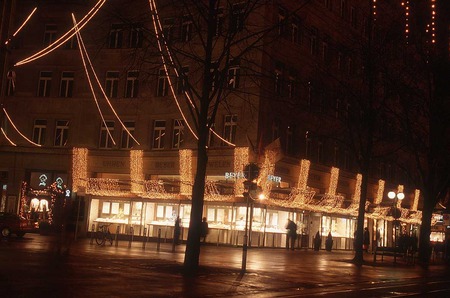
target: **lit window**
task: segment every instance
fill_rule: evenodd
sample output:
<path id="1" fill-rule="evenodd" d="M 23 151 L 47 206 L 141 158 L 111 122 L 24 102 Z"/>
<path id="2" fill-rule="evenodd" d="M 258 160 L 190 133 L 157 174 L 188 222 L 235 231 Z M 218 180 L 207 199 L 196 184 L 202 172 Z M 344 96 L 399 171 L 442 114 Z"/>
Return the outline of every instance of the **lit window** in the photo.
<path id="1" fill-rule="evenodd" d="M 112 148 L 113 142 L 112 135 L 113 137 L 114 129 L 114 121 L 106 121 L 106 125 L 105 127 L 105 123 L 102 123 L 100 134 L 100 138 L 99 147 L 103 149 L 108 149 Z"/>
<path id="2" fill-rule="evenodd" d="M 226 115 L 224 119 L 224 131 L 223 138 L 229 142 L 231 143 L 235 143 L 236 134 L 237 122 L 237 115 Z M 228 145 L 228 144 L 224 142 L 224 145 Z"/>
<path id="3" fill-rule="evenodd" d="M 156 120 L 154 121 L 153 138 L 153 149 L 164 149 L 165 130 L 166 122 L 165 120 Z"/>
<path id="4" fill-rule="evenodd" d="M 122 24 L 112 24 L 111 27 L 109 35 L 109 48 L 113 49 L 117 49 L 122 47 L 123 37 L 123 29 L 124 25 Z"/>
<path id="5" fill-rule="evenodd" d="M 72 97 L 73 93 L 74 76 L 74 72 L 69 71 L 65 71 L 63 72 L 62 72 L 60 88 L 60 97 Z"/>
<path id="6" fill-rule="evenodd" d="M 126 149 L 130 149 L 132 148 L 134 144 L 134 140 L 133 139 L 127 131 L 128 130 L 134 137 L 135 127 L 135 122 L 129 121 L 128 121 L 123 122 L 123 123 L 127 130 L 126 131 L 123 127 L 122 129 L 121 144 L 121 148 Z"/>
<path id="7" fill-rule="evenodd" d="M 38 87 L 38 92 L 37 96 L 40 97 L 48 97 L 50 96 L 51 84 L 52 76 L 52 72 L 50 71 L 41 71 L 40 74 L 39 82 Z"/>
<path id="8" fill-rule="evenodd" d="M 67 145 L 68 136 L 69 130 L 69 121 L 67 120 L 57 120 L 56 122 L 55 135 L 54 146 L 62 147 Z"/>
<path id="9" fill-rule="evenodd" d="M 57 28 L 58 27 L 54 24 L 47 24 L 45 25 L 44 40 L 43 39 L 44 46 L 47 46 L 54 42 L 56 38 Z"/>
<path id="10" fill-rule="evenodd" d="M 110 98 L 116 98 L 118 94 L 119 73 L 120 72 L 114 71 L 107 71 L 106 75 L 105 90 L 106 95 Z"/>
<path id="11" fill-rule="evenodd" d="M 43 145 L 45 141 L 46 130 L 47 124 L 47 120 L 35 120 L 34 122 L 33 135 L 33 139 L 32 137 L 33 142 L 38 144 Z"/>
<path id="12" fill-rule="evenodd" d="M 181 148 L 182 144 L 184 140 L 184 121 L 180 119 L 176 119 L 175 121 L 174 119 L 173 136 L 172 148 L 177 148 L 177 149 Z"/>
<path id="13" fill-rule="evenodd" d="M 137 71 L 128 71 L 127 76 L 126 86 L 125 93 L 125 97 L 128 98 L 134 98 L 138 96 L 139 84 L 138 75 L 139 77 L 139 72 Z"/>

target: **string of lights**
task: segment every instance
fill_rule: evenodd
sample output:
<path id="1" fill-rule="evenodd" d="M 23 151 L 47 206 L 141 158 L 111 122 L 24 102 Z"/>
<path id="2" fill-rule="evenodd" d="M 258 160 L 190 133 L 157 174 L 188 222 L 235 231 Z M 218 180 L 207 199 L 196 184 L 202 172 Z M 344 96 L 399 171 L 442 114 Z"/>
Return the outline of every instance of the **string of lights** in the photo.
<path id="1" fill-rule="evenodd" d="M 13 146 L 17 146 L 18 145 L 14 143 L 7 135 L 2 126 L 1 128 L 0 128 L 3 135 L 8 142 Z"/>
<path id="2" fill-rule="evenodd" d="M 143 150 L 130 150 L 130 168 L 131 188 L 131 192 L 134 193 L 142 193 L 143 191 L 143 186 L 142 181 L 144 181 L 143 162 Z"/>
<path id="3" fill-rule="evenodd" d="M 32 55 L 16 63 L 15 66 L 19 66 L 33 61 L 38 59 L 52 52 L 68 41 L 80 30 L 89 23 L 89 22 L 106 2 L 106 0 L 99 0 L 95 6 L 83 17 L 77 25 L 73 27 L 64 34 L 59 38 L 49 45 L 43 49 Z"/>
<path id="4" fill-rule="evenodd" d="M 12 36 L 13 37 L 15 37 L 27 23 L 31 18 L 33 14 L 34 14 L 37 9 L 37 7 L 36 6 L 24 21 L 14 33 Z M 5 46 L 6 45 L 10 42 L 12 38 L 8 38 L 5 42 Z"/>
<path id="5" fill-rule="evenodd" d="M 87 164 L 88 148 L 77 148 L 73 147 L 72 164 L 72 181 L 73 179 L 72 188 L 73 192 L 77 192 L 81 190 L 86 188 L 87 182 Z"/>
<path id="6" fill-rule="evenodd" d="M 192 170 L 192 150 L 188 149 L 179 150 L 180 175 L 180 194 L 183 195 L 190 195 L 192 192 L 193 179 Z"/>
<path id="7" fill-rule="evenodd" d="M 41 145 L 34 142 L 25 136 L 16 126 L 7 112 L 5 108 L 3 108 L 3 111 L 8 120 L 11 124 L 12 126 L 18 134 L 31 144 L 38 147 L 41 147 Z"/>
<path id="8" fill-rule="evenodd" d="M 94 68 L 91 60 L 86 48 L 80 31 L 77 31 L 77 39 L 80 43 L 81 41 L 80 52 L 81 55 L 85 55 L 95 79 L 108 105 L 119 122 L 123 129 L 139 146 L 140 144 L 125 125 L 112 105 L 112 104 L 105 92 L 104 89 L 101 84 Z M 89 76 L 89 72 L 86 68 L 86 64 L 84 63 L 83 62 L 87 76 Z M 76 26 L 76 21 L 74 16 L 72 13 L 73 23 L 74 21 L 74 26 Z M 94 93 L 94 91 L 92 87 L 90 92 Z M 82 49 L 83 52 L 81 52 L 81 47 Z M 89 77 L 88 80 L 90 80 Z"/>
<path id="9" fill-rule="evenodd" d="M 244 168 L 245 165 L 248 164 L 249 160 L 249 148 L 247 147 L 237 147 L 239 148 L 234 148 L 234 166 L 233 168 L 235 173 L 239 173 L 243 172 Z M 245 179 L 244 177 L 238 177 L 235 182 L 234 185 L 234 195 L 237 196 L 242 197 L 243 195 L 244 189 L 244 185 L 243 183 Z"/>

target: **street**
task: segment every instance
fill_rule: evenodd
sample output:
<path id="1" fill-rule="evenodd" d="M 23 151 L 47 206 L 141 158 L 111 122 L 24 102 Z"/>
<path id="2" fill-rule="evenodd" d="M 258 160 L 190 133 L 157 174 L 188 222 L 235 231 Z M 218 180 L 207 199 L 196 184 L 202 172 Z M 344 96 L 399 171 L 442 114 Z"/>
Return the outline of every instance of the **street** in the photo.
<path id="1" fill-rule="evenodd" d="M 162 243 L 158 252 L 156 243 L 147 243 L 144 250 L 142 242 L 120 241 L 117 246 L 99 246 L 88 239 L 79 239 L 71 245 L 69 253 L 57 253 L 54 237 L 28 233 L 23 239 L 13 237 L 0 241 L 0 285 L 2 289 L 2 297 L 300 297 L 322 296 L 327 297 L 425 297 L 450 295 L 450 281 L 448 268 L 440 262 L 434 261 L 427 270 L 417 265 L 408 265 L 400 261 L 394 265 L 392 257 L 385 257 L 384 262 L 373 263 L 373 257 L 370 253 L 365 255 L 367 264 L 359 267 L 349 263 L 354 253 L 343 251 L 323 251 L 301 250 L 289 251 L 284 249 L 252 248 L 248 249 L 247 270 L 246 274 L 241 274 L 242 248 L 207 245 L 202 246 L 199 276 L 188 278 L 183 276 L 181 272 L 185 246 L 180 244 L 173 253 L 171 243 Z"/>

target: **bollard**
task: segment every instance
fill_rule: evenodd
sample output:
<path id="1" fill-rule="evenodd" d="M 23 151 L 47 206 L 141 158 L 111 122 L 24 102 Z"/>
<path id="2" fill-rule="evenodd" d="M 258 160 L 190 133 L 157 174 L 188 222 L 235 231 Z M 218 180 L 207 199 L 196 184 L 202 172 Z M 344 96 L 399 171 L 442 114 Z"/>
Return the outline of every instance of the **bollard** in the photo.
<path id="1" fill-rule="evenodd" d="M 131 248 L 131 246 L 134 236 L 134 230 L 132 226 L 130 226 L 129 231 L 130 235 L 129 240 L 128 248 Z"/>
<path id="2" fill-rule="evenodd" d="M 159 253 L 160 249 L 161 235 L 161 230 L 159 227 L 158 231 L 157 242 L 157 250 Z"/>
<path id="3" fill-rule="evenodd" d="M 95 235 L 95 224 L 92 224 L 91 233 L 90 245 L 91 244 L 93 244 L 93 242 Z"/>
<path id="4" fill-rule="evenodd" d="M 117 225 L 115 236 L 115 247 L 118 247 L 118 238 L 120 227 L 121 226 Z"/>
<path id="5" fill-rule="evenodd" d="M 142 248 L 145 249 L 147 240 L 147 228 L 144 228 L 143 235 L 144 233 L 143 243 Z"/>

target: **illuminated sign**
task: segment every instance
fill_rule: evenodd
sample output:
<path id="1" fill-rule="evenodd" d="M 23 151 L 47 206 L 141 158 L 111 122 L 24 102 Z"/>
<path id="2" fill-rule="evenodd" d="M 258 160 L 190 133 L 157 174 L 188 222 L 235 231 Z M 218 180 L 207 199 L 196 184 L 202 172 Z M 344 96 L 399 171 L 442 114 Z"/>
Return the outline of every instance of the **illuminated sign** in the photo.
<path id="1" fill-rule="evenodd" d="M 228 179 L 245 179 L 244 173 L 242 172 L 225 172 L 225 178 Z"/>
<path id="2" fill-rule="evenodd" d="M 68 175 L 66 174 L 47 172 L 41 171 L 43 172 L 31 172 L 30 179 L 30 187 L 34 189 L 44 189 L 50 187 L 52 183 L 55 183 L 57 188 L 62 189 L 67 185 L 68 177 Z"/>
<path id="3" fill-rule="evenodd" d="M 281 182 L 281 178 L 280 176 L 268 175 L 267 180 L 270 181 L 274 182 L 279 183 Z"/>

